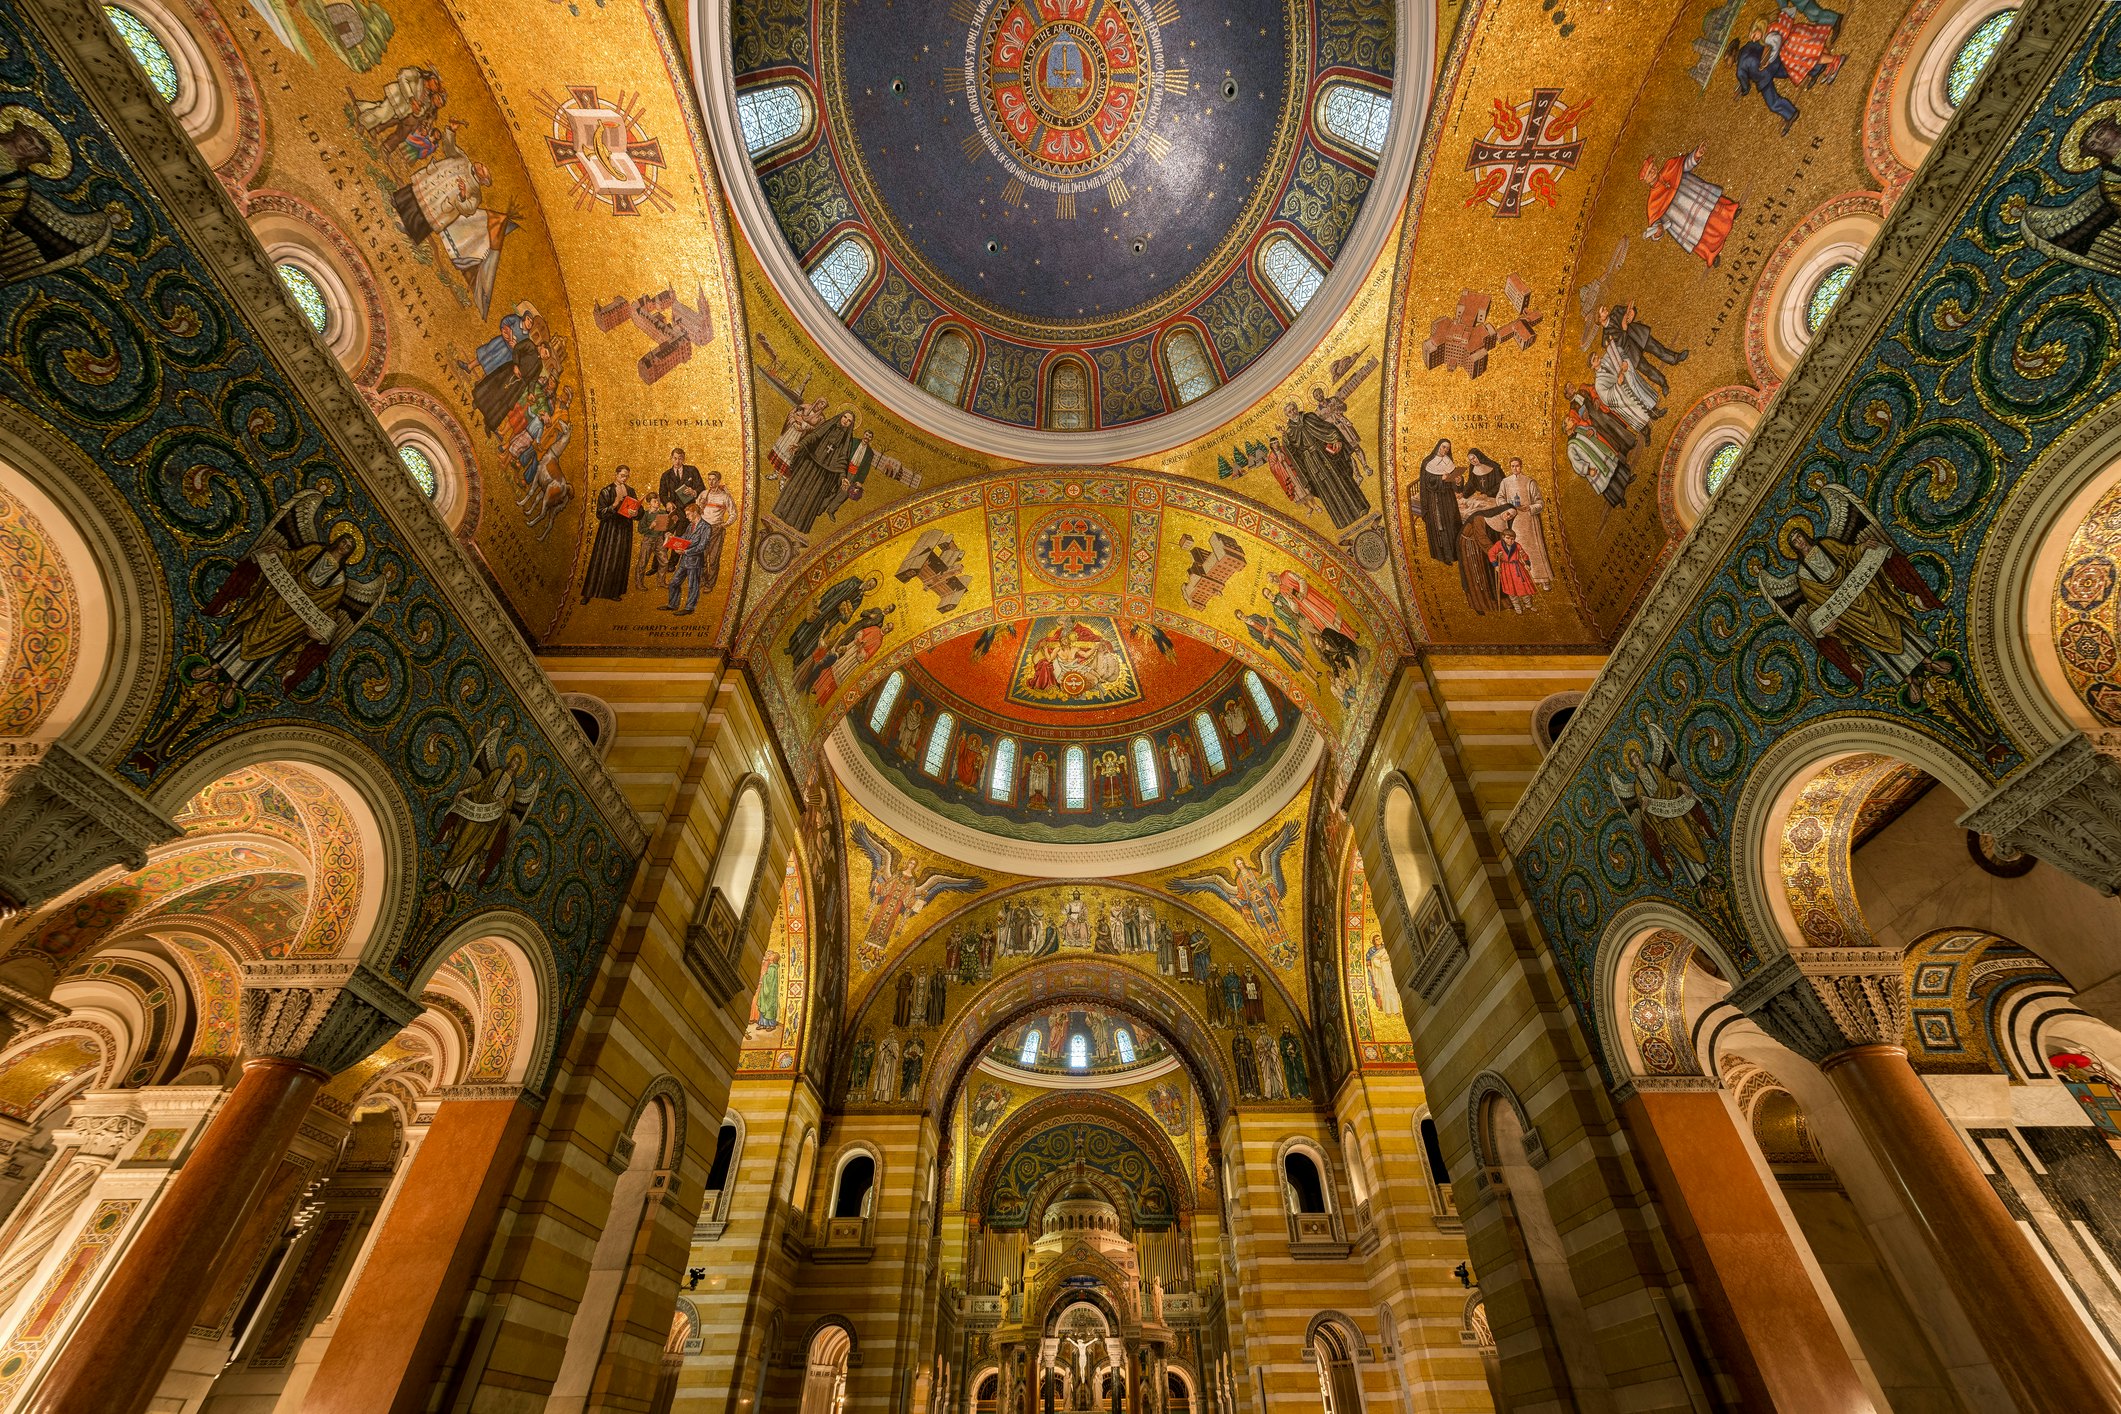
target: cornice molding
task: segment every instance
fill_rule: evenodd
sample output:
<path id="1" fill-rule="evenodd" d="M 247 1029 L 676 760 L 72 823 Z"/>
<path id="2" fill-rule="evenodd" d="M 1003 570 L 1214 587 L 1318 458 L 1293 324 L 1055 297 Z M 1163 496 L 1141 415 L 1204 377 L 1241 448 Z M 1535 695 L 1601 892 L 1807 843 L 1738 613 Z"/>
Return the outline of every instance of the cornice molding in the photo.
<path id="1" fill-rule="evenodd" d="M 1050 844 L 1026 842 L 945 819 L 889 785 L 852 737 L 852 730 L 844 717 L 827 740 L 824 758 L 842 786 L 872 815 L 916 844 L 963 863 L 1018 874 L 1034 874 L 1051 880 L 1098 879 L 1182 865 L 1221 849 L 1271 820 L 1310 779 L 1323 752 L 1323 739 L 1306 717 L 1270 771 L 1244 797 L 1203 818 L 1171 831 L 1121 841 L 1093 844 Z"/>

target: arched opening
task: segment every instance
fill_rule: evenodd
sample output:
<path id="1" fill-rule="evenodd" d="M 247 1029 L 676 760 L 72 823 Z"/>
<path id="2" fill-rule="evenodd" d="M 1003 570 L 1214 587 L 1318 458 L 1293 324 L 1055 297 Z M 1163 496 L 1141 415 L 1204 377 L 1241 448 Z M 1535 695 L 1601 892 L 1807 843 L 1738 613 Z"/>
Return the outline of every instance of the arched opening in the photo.
<path id="1" fill-rule="evenodd" d="M 1356 1341 L 1352 1334 L 1336 1322 L 1326 1321 L 1318 1324 L 1312 1332 L 1311 1351 L 1318 1370 L 1323 1414 L 1359 1414 L 1363 1407 L 1360 1384 L 1355 1365 Z"/>
<path id="2" fill-rule="evenodd" d="M 836 239 L 809 268 L 807 274 L 811 285 L 836 315 L 846 318 L 873 281 L 876 271 L 875 258 L 866 241 L 851 233 Z"/>
<path id="3" fill-rule="evenodd" d="M 742 951 L 742 937 L 770 845 L 771 828 L 763 784 L 754 779 L 746 781 L 739 789 L 716 854 L 702 920 L 710 942 L 731 959 Z"/>
<path id="4" fill-rule="evenodd" d="M 1325 281 L 1326 270 L 1293 236 L 1278 231 L 1261 243 L 1256 259 L 1259 273 L 1263 282 L 1289 319 L 1299 316 Z"/>
<path id="5" fill-rule="evenodd" d="M 1291 1214 L 1325 1214 L 1328 1210 L 1325 1184 L 1317 1160 L 1307 1152 L 1293 1149 L 1283 1157 L 1283 1172 L 1286 1203 Z"/>
<path id="6" fill-rule="evenodd" d="M 1218 382 L 1213 364 L 1199 335 L 1191 326 L 1180 325 L 1165 336 L 1162 346 L 1164 364 L 1175 403 L 1182 406 L 1198 400 L 1214 390 Z"/>
<path id="7" fill-rule="evenodd" d="M 616 1331 L 614 1317 L 629 1286 L 645 1276 L 646 1243 L 668 1189 L 675 1161 L 676 1117 L 662 1097 L 646 1102 L 627 1137 L 631 1151 L 613 1189 L 610 1207 L 590 1259 L 585 1287 L 569 1326 L 559 1372 L 547 1405 L 554 1412 L 587 1410 L 599 1367 L 607 1358 L 607 1348 Z"/>
<path id="8" fill-rule="evenodd" d="M 756 165 L 806 144 L 815 127 L 815 108 L 805 87 L 796 81 L 779 81 L 740 88 L 735 96 L 738 124 L 748 154 Z"/>
<path id="9" fill-rule="evenodd" d="M 720 1126 L 706 1182 L 699 1220 L 702 1225 L 725 1223 L 732 1203 L 736 1168 L 741 1140 L 738 1118 L 732 1113 Z"/>
<path id="10" fill-rule="evenodd" d="M 851 1332 L 840 1324 L 830 1324 L 818 1330 L 811 1340 L 806 1359 L 806 1370 L 800 1414 L 841 1414 L 847 1406 L 847 1378 L 852 1348 Z"/>
<path id="11" fill-rule="evenodd" d="M 932 341 L 921 363 L 917 379 L 919 386 L 936 398 L 954 405 L 962 405 L 967 391 L 974 355 L 973 343 L 963 331 L 947 327 Z"/>
<path id="12" fill-rule="evenodd" d="M 1080 359 L 1065 356 L 1054 359 L 1047 369 L 1044 424 L 1049 430 L 1070 431 L 1087 430 L 1091 425 L 1091 384 L 1086 365 Z"/>
<path id="13" fill-rule="evenodd" d="M 856 1151 L 844 1160 L 837 1175 L 831 1216 L 836 1219 L 866 1219 L 870 1214 L 876 1177 L 876 1161 L 867 1151 Z"/>
<path id="14" fill-rule="evenodd" d="M 1431 1199 L 1432 1211 L 1439 1225 L 1463 1226 L 1457 1223 L 1458 1211 L 1454 1184 L 1442 1150 L 1438 1129 L 1433 1117 L 1423 1113 L 1417 1125 L 1418 1136 L 1422 1153 L 1424 1173 Z"/>
<path id="15" fill-rule="evenodd" d="M 1330 82 L 1321 87 L 1315 106 L 1316 124 L 1330 142 L 1372 163 L 1382 155 L 1391 117 L 1392 100 L 1389 94 L 1372 85 L 1343 80 Z"/>

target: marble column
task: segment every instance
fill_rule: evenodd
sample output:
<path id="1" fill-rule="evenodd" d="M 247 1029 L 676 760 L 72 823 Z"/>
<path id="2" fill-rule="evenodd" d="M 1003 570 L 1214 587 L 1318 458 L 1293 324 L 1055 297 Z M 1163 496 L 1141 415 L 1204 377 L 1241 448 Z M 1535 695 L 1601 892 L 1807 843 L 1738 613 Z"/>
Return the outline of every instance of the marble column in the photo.
<path id="1" fill-rule="evenodd" d="M 1688 1078 L 1692 1083 L 1636 1082 L 1619 1107 L 1661 1202 L 1721 1362 L 1739 1387 L 1745 1408 L 1799 1414 L 1854 1414 L 1874 1408 L 1720 1090 L 1706 1078 Z"/>
<path id="2" fill-rule="evenodd" d="M 431 1386 L 456 1334 L 465 1301 L 493 1240 L 504 1198 L 520 1164 L 536 1112 L 528 1097 L 512 1087 L 464 1087 L 445 1094 L 387 1219 L 383 1222 L 307 1395 L 305 1414 L 404 1414 L 425 1409 Z"/>
<path id="3" fill-rule="evenodd" d="M 223 1103 L 23 1409 L 26 1414 L 143 1414 L 191 1328 L 203 1284 L 213 1278 L 265 1187 L 277 1172 L 317 1093 L 331 1075 L 370 1053 L 419 1013 L 419 1005 L 376 975 L 353 964 L 267 963 L 247 968 L 238 1017 L 247 1060 L 240 1081 Z"/>
<path id="4" fill-rule="evenodd" d="M 1890 949 L 1812 949 L 1766 962 L 1730 996 L 1777 1040 L 1818 1064 L 1913 1217 L 2005 1386 L 2023 1411 L 2121 1414 L 2121 1378 L 1924 1085 L 1900 1044 L 1907 1015 L 1906 985 L 1898 953 Z"/>

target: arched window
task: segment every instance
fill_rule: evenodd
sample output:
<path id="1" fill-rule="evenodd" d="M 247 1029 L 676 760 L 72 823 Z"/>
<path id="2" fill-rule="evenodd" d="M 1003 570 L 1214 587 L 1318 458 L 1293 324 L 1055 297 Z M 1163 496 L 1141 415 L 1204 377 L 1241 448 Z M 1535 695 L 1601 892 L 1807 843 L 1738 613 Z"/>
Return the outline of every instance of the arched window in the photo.
<path id="1" fill-rule="evenodd" d="M 433 461 L 423 449 L 409 442 L 398 445 L 397 452 L 401 464 L 414 483 L 428 499 L 433 500 L 436 496 L 439 484 L 439 478 Z"/>
<path id="2" fill-rule="evenodd" d="M 805 1379 L 799 1414 L 842 1414 L 846 1406 L 846 1384 L 852 1344 L 848 1331 L 840 1325 L 830 1325 L 818 1331 L 811 1343 L 805 1363 Z"/>
<path id="3" fill-rule="evenodd" d="M 657 1221 L 668 1170 L 676 1164 L 670 1150 L 676 1140 L 678 1112 L 658 1099 L 645 1104 L 630 1133 L 633 1148 L 614 1187 L 609 1208 L 589 1259 L 587 1291 L 569 1321 L 561 1363 L 552 1388 L 553 1397 L 572 1407 L 584 1407 L 597 1371 L 613 1339 L 613 1316 L 628 1285 L 640 1275 L 641 1231 Z"/>
<path id="4" fill-rule="evenodd" d="M 741 948 L 736 929 L 748 911 L 751 896 L 770 843 L 770 823 L 763 789 L 754 777 L 741 786 L 718 849 L 710 881 L 707 924 L 711 936 L 726 928 L 730 935 L 725 942 L 732 955 Z"/>
<path id="5" fill-rule="evenodd" d="M 1945 94 L 1949 106 L 1955 109 L 1963 103 L 1994 56 L 2007 34 L 2017 12 L 2015 7 L 1998 11 L 1982 21 L 1959 45 L 1953 56 L 1945 77 Z"/>
<path id="6" fill-rule="evenodd" d="M 714 1154 L 706 1182 L 698 1223 L 707 1229 L 700 1236 L 718 1236 L 726 1222 L 733 1195 L 733 1182 L 741 1135 L 734 1117 L 724 1120 L 718 1132 Z"/>
<path id="7" fill-rule="evenodd" d="M 1371 86 L 1342 81 L 1327 83 L 1321 91 L 1316 110 L 1319 125 L 1329 137 L 1374 159 L 1382 153 L 1390 123 L 1392 104 L 1390 96 Z"/>
<path id="8" fill-rule="evenodd" d="M 867 1152 L 856 1152 L 841 1165 L 835 1192 L 832 1215 L 836 1218 L 859 1218 L 868 1216 L 875 1179 L 875 1160 Z"/>
<path id="9" fill-rule="evenodd" d="M 316 278 L 301 266 L 289 261 L 282 261 L 276 265 L 276 272 L 283 288 L 311 329 L 321 337 L 328 337 L 331 325 L 331 314 L 329 304 Z"/>
<path id="10" fill-rule="evenodd" d="M 1719 445 L 1708 459 L 1704 469 L 1704 488 L 1708 496 L 1713 497 L 1726 484 L 1742 453 L 1742 442 L 1730 441 Z"/>
<path id="11" fill-rule="evenodd" d="M 1327 1212 L 1324 1184 L 1319 1168 L 1311 1156 L 1300 1150 L 1292 1150 L 1284 1156 L 1285 1196 L 1290 1212 L 1300 1214 L 1315 1214 Z"/>
<path id="12" fill-rule="evenodd" d="M 1012 798 L 1016 764 L 1017 744 L 1013 737 L 1003 736 L 998 739 L 990 772 L 988 791 L 990 799 L 999 802 L 1007 802 Z"/>
<path id="13" fill-rule="evenodd" d="M 735 1124 L 725 1119 L 718 1132 L 715 1151 L 706 1183 L 707 1192 L 714 1193 L 725 1188 L 733 1165 L 737 1133 Z"/>
<path id="14" fill-rule="evenodd" d="M 954 715 L 946 710 L 938 713 L 931 729 L 922 764 L 924 772 L 932 778 L 939 778 L 945 763 L 949 743 L 955 726 Z"/>
<path id="15" fill-rule="evenodd" d="M 1036 1064 L 1042 1038 L 1042 1032 L 1035 1027 L 1026 1031 L 1019 1052 L 1018 1061 L 1020 1065 L 1028 1067 Z"/>
<path id="16" fill-rule="evenodd" d="M 1053 363 L 1047 382 L 1046 426 L 1053 430 L 1086 430 L 1090 424 L 1090 406 L 1088 376 L 1084 363 L 1072 358 L 1060 358 Z"/>
<path id="17" fill-rule="evenodd" d="M 835 313 L 844 316 L 868 282 L 874 269 L 873 259 L 865 242 L 851 234 L 836 240 L 809 269 L 808 276 L 812 285 Z"/>
<path id="18" fill-rule="evenodd" d="M 799 144 L 807 138 L 813 123 L 813 110 L 808 95 L 799 83 L 777 82 L 740 90 L 736 98 L 739 125 L 750 157 L 756 162 Z"/>
<path id="19" fill-rule="evenodd" d="M 1247 669 L 1244 674 L 1244 682 L 1266 731 L 1270 733 L 1277 731 L 1279 726 L 1278 712 L 1263 681 L 1256 672 Z"/>
<path id="20" fill-rule="evenodd" d="M 798 1208 L 807 1208 L 815 1175 L 818 1141 L 816 1127 L 807 1127 L 799 1147 L 796 1162 L 790 1177 L 788 1200 Z"/>
<path id="21" fill-rule="evenodd" d="M 1122 1026 L 1115 1031 L 1115 1044 L 1122 1064 L 1132 1065 L 1136 1062 L 1137 1054 L 1131 1032 Z"/>
<path id="22" fill-rule="evenodd" d="M 1203 710 L 1195 713 L 1193 721 L 1197 738 L 1199 742 L 1211 776 L 1221 774 L 1228 765 L 1219 733 L 1210 714 Z"/>
<path id="23" fill-rule="evenodd" d="M 954 404 L 961 403 L 968 372 L 971 366 L 972 350 L 970 340 L 958 329 L 945 329 L 932 344 L 923 362 L 918 380 L 922 388 L 939 399 Z"/>
<path id="24" fill-rule="evenodd" d="M 1064 808 L 1070 810 L 1082 810 L 1086 808 L 1087 794 L 1087 774 L 1086 755 L 1084 749 L 1078 746 L 1070 746 L 1064 756 L 1063 779 L 1063 798 Z"/>
<path id="25" fill-rule="evenodd" d="M 869 725 L 872 732 L 882 734 L 905 683 L 903 673 L 895 670 L 888 677 L 880 689 L 869 718 Z"/>
<path id="26" fill-rule="evenodd" d="M 1426 1174 L 1430 1191 L 1433 1215 L 1448 1225 L 1457 1217 L 1458 1211 L 1451 1176 L 1441 1149 L 1437 1127 L 1433 1119 L 1425 1115 L 1420 1119 L 1418 1127 Z"/>
<path id="27" fill-rule="evenodd" d="M 1068 1064 L 1071 1069 L 1086 1069 L 1089 1063 L 1088 1046 L 1088 1039 L 1084 1034 L 1077 1032 L 1069 1037 L 1068 1046 Z"/>
<path id="28" fill-rule="evenodd" d="M 178 67 L 169 49 L 160 36 L 133 12 L 114 5 L 104 5 L 103 12 L 161 100 L 167 104 L 175 104 L 181 90 Z"/>
<path id="29" fill-rule="evenodd" d="M 1816 335 L 1823 326 L 1849 284 L 1855 272 L 1855 265 L 1843 262 L 1832 266 L 1822 274 L 1808 295 L 1805 308 L 1805 326 L 1810 334 Z"/>
<path id="30" fill-rule="evenodd" d="M 1138 737 L 1133 740 L 1132 751 L 1137 789 L 1140 799 L 1145 802 L 1157 800 L 1161 792 L 1154 749 L 1146 737 Z"/>
<path id="31" fill-rule="evenodd" d="M 1368 1173 L 1359 1139 L 1351 1125 L 1344 1127 L 1341 1137 L 1341 1148 L 1348 1170 L 1351 1187 L 1356 1203 L 1366 1202 L 1369 1195 Z"/>
<path id="32" fill-rule="evenodd" d="M 1320 1325 L 1313 1335 L 1311 1349 L 1318 1368 L 1323 1414 L 1361 1414 L 1362 1408 L 1360 1385 L 1354 1366 L 1354 1348 L 1346 1333 L 1336 1323 L 1328 1322 Z"/>
<path id="33" fill-rule="evenodd" d="M 1300 314 L 1324 282 L 1325 272 L 1294 239 L 1284 234 L 1275 234 L 1262 244 L 1258 258 L 1259 269 L 1290 314 Z"/>
<path id="34" fill-rule="evenodd" d="M 1185 405 L 1197 400 L 1213 390 L 1217 383 L 1212 365 L 1198 336 L 1190 327 L 1181 326 L 1166 336 L 1163 347 L 1165 362 L 1178 404 Z"/>

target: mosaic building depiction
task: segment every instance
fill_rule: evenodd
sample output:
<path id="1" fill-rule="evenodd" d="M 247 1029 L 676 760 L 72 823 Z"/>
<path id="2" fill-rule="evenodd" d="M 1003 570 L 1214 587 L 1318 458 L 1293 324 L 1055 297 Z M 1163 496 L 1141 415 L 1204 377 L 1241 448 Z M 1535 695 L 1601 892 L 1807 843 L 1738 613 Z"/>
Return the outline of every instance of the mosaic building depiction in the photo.
<path id="1" fill-rule="evenodd" d="M 1285 1414 L 2121 1413 L 2121 13 L 2094 0 L 1662 0 L 1646 5 L 1397 0 L 22 0 L 0 16 L 0 1414 Z"/>

